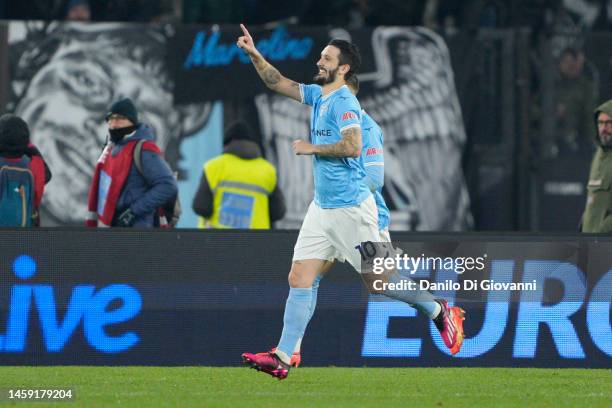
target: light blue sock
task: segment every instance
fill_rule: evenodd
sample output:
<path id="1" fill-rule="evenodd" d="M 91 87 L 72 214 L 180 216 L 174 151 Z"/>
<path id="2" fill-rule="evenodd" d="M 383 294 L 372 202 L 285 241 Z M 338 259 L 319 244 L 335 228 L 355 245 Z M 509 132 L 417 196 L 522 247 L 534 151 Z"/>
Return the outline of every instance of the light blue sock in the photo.
<path id="1" fill-rule="evenodd" d="M 437 316 L 440 310 L 440 305 L 435 300 L 433 296 L 430 292 L 418 289 L 418 284 L 417 289 L 411 290 L 385 290 L 384 295 L 397 300 L 407 303 L 416 309 L 425 314 L 432 319 Z M 402 280 L 413 281 L 408 277 L 395 273 L 390 276 L 389 281 L 391 283 L 398 283 Z"/>
<path id="2" fill-rule="evenodd" d="M 314 280 L 311 288 L 312 292 L 312 296 L 310 306 L 310 312 L 308 322 L 311 320 L 313 315 L 316 308 L 319 284 L 322 278 L 319 274 L 315 280 Z M 294 348 L 294 352 L 300 353 L 301 348 L 301 344 L 304 333 L 304 331 L 298 340 Z M 304 330 L 307 328 L 305 326 Z"/>
<path id="3" fill-rule="evenodd" d="M 284 315 L 284 325 L 280 340 L 278 344 L 277 349 L 283 352 L 288 356 L 291 356 L 298 341 L 303 335 L 311 315 L 310 311 L 312 295 L 312 288 L 290 288 L 289 294 L 286 303 Z"/>
<path id="4" fill-rule="evenodd" d="M 311 320 L 316 308 L 318 291 L 320 280 L 321 282 L 322 276 L 318 275 L 313 282 L 311 289 L 312 293 L 312 296 L 310 306 L 310 310 L 309 321 Z"/>

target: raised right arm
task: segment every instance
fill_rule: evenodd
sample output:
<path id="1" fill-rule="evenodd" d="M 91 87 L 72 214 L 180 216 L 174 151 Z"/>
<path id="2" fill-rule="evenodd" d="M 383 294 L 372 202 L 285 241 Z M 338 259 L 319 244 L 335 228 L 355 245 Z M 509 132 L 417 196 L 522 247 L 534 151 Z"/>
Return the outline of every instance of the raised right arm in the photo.
<path id="1" fill-rule="evenodd" d="M 256 48 L 250 34 L 244 25 L 240 24 L 244 36 L 240 36 L 237 41 L 237 46 L 245 51 L 249 56 L 257 72 L 262 80 L 268 88 L 276 92 L 294 99 L 301 102 L 301 95 L 298 83 L 283 76 L 276 68 L 266 61 Z"/>

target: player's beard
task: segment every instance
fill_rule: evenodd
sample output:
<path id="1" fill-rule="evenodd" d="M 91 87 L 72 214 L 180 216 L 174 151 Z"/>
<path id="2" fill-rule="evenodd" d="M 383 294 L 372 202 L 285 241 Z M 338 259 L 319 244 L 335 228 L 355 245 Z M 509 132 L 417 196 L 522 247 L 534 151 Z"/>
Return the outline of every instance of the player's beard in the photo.
<path id="1" fill-rule="evenodd" d="M 315 75 L 313 79 L 315 83 L 322 86 L 331 83 L 335 81 L 337 75 L 338 67 L 335 69 L 331 70 L 327 70 L 327 75 L 326 77 L 319 74 Z"/>

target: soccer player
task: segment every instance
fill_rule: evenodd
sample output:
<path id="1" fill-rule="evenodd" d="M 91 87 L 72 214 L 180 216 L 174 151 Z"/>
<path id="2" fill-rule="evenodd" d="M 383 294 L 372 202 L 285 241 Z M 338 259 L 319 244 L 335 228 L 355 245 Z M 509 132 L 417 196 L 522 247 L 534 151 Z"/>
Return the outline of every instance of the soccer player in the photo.
<path id="1" fill-rule="evenodd" d="M 390 213 L 382 195 L 382 188 L 384 184 L 384 158 L 383 151 L 384 139 L 382 130 L 378 124 L 363 110 L 361 112 L 361 124 L 363 139 L 363 145 L 362 156 L 366 173 L 364 181 L 374 196 L 378 213 L 378 224 L 380 235 L 380 241 L 385 242 L 390 241 L 390 237 L 388 228 L 390 221 Z M 345 80 L 350 91 L 356 96 L 359 91 L 359 82 L 357 76 L 353 76 Z"/>
<path id="2" fill-rule="evenodd" d="M 383 134 L 381 129 L 375 121 L 362 109 L 361 112 L 361 124 L 363 145 L 361 157 L 363 159 L 366 174 L 363 180 L 374 196 L 377 208 L 378 216 L 378 225 L 380 236 L 379 241 L 384 242 L 390 241 L 390 237 L 388 228 L 390 220 L 390 213 L 382 195 L 382 188 L 384 184 Z M 325 267 L 315 279 L 312 285 L 311 304 L 309 322 L 315 311 L 318 293 L 319 283 L 324 275 L 330 269 L 333 263 L 327 263 Z M 296 367 L 300 365 L 301 361 L 301 344 L 302 338 L 300 337 L 295 348 L 290 360 L 291 366 Z M 357 95 L 359 88 L 358 76 L 354 75 L 344 80 L 350 91 L 355 95 Z M 313 87 L 313 92 L 318 95 L 321 91 L 321 87 Z M 277 348 L 272 348 L 271 351 L 275 352 Z"/>
<path id="3" fill-rule="evenodd" d="M 346 260 L 360 273 L 362 257 L 359 250 L 362 242 L 379 242 L 378 216 L 375 201 L 364 180 L 365 172 L 362 158 L 361 109 L 357 99 L 346 86 L 346 79 L 356 74 L 360 65 L 360 55 L 355 45 L 343 40 L 332 40 L 322 51 L 317 66 L 318 72 L 314 79 L 317 85 L 299 84 L 281 75 L 279 71 L 266 61 L 256 48 L 252 38 L 245 26 L 241 24 L 242 34 L 236 44 L 248 54 L 260 77 L 270 89 L 301 102 L 312 106 L 310 141 L 296 140 L 293 145 L 296 155 L 312 155 L 315 196 L 307 211 L 294 250 L 293 262 L 288 277 L 290 288 L 283 319 L 284 325 L 280 340 L 274 352 L 262 353 L 242 353 L 244 363 L 282 380 L 288 376 L 292 354 L 311 317 L 312 285 L 321 273 L 329 268 L 335 259 Z M 436 301 L 428 292 L 408 291 L 385 291 L 385 295 L 408 303 L 425 313 L 436 322 L 446 345 L 454 355 L 460 349 L 463 340 L 462 311 L 457 307 L 449 307 L 445 301 Z M 390 279 L 400 279 L 396 274 Z"/>
<path id="4" fill-rule="evenodd" d="M 390 213 L 382 195 L 382 188 L 384 185 L 384 138 L 381 127 L 362 109 L 361 112 L 361 124 L 363 144 L 362 153 L 366 175 L 365 174 L 364 181 L 374 196 L 377 208 L 378 216 L 378 225 L 380 236 L 379 240 L 382 242 L 390 242 L 389 226 L 390 222 Z M 327 268 L 313 281 L 310 314 L 309 322 L 315 311 L 318 293 L 319 283 L 324 275 L 332 265 L 330 263 Z M 301 364 L 301 346 L 302 338 L 300 338 L 291 357 L 291 366 L 296 367 Z M 354 75 L 346 79 L 346 84 L 351 92 L 356 96 L 359 91 L 359 82 L 357 76 Z M 277 350 L 273 347 L 272 351 Z"/>

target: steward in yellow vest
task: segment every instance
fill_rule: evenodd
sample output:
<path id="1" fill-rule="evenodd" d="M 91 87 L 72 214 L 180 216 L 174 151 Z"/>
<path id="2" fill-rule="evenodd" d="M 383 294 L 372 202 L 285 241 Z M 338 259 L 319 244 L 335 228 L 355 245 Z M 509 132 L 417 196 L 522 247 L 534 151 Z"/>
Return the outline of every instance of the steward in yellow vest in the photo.
<path id="1" fill-rule="evenodd" d="M 193 211 L 199 215 L 199 228 L 211 227 L 217 228 L 270 229 L 271 223 L 282 218 L 286 211 L 283 195 L 277 185 L 277 176 L 275 167 L 261 156 L 261 149 L 253 139 L 251 131 L 244 122 L 236 122 L 225 130 L 223 154 L 204 163 L 203 173 L 198 190 L 193 201 Z"/>

